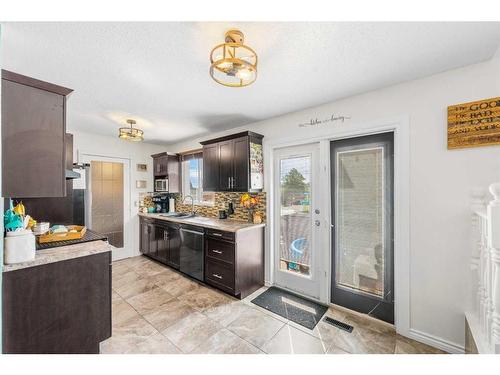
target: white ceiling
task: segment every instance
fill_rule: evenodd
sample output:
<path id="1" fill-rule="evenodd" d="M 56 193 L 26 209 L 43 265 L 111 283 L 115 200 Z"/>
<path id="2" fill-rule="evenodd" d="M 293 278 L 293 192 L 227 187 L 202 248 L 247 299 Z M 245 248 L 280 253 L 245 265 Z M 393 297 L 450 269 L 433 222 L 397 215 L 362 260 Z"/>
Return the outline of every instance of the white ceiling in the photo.
<path id="1" fill-rule="evenodd" d="M 500 23 L 171 23 L 2 23 L 1 59 L 3 68 L 75 89 L 68 102 L 68 129 L 116 136 L 118 127 L 129 117 L 137 119 L 139 127 L 144 128 L 146 140 L 155 143 L 174 143 L 184 139 L 234 127 L 401 82 L 490 59 L 500 45 Z M 209 53 L 212 47 L 223 42 L 224 32 L 234 26 L 245 32 L 246 42 L 259 55 L 258 78 L 254 84 L 245 88 L 229 88 L 216 84 L 209 76 Z"/>

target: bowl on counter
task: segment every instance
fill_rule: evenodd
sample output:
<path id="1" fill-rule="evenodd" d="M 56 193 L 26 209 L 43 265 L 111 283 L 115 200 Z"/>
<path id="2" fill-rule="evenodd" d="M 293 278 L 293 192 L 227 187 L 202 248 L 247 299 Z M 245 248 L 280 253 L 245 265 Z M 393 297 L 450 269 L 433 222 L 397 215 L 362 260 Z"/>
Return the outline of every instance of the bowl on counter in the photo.
<path id="1" fill-rule="evenodd" d="M 155 208 L 153 207 L 148 207 L 148 213 L 154 213 L 155 212 Z"/>

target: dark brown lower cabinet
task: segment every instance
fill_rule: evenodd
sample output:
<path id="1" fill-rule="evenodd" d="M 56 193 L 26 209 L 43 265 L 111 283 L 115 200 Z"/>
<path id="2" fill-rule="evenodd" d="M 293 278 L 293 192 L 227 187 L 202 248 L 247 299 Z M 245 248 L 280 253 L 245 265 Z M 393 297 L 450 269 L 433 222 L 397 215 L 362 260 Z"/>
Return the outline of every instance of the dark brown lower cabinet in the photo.
<path id="1" fill-rule="evenodd" d="M 264 227 L 235 232 L 236 233 L 207 229 L 205 243 L 205 282 L 238 298 L 243 299 L 264 285 Z"/>
<path id="2" fill-rule="evenodd" d="M 107 252 L 3 273 L 2 327 L 3 335 L 3 353 L 43 354 L 99 353 L 99 343 L 111 336 L 111 252 Z"/>
<path id="3" fill-rule="evenodd" d="M 150 219 L 140 218 L 140 251 L 142 254 L 156 258 L 157 250 L 157 234 L 155 228 L 154 221 Z"/>
<path id="4" fill-rule="evenodd" d="M 141 217 L 140 222 L 140 252 L 145 255 L 153 259 L 177 269 L 179 268 L 180 258 L 180 243 L 179 226 L 175 224 Z"/>
<path id="5" fill-rule="evenodd" d="M 166 233 L 166 237 L 168 241 L 168 249 L 169 249 L 168 253 L 167 264 L 177 269 L 179 268 L 180 264 L 180 233 L 178 225 L 170 224 L 166 224 L 165 227 Z"/>
<path id="6" fill-rule="evenodd" d="M 264 285 L 264 227 L 257 227 L 235 232 L 230 232 L 204 228 L 196 228 L 205 233 L 204 252 L 204 282 L 238 298 L 243 299 Z M 155 220 L 150 218 L 140 217 L 141 237 L 141 250 L 142 254 L 174 268 L 179 270 L 181 243 L 179 225 L 163 220 Z"/>

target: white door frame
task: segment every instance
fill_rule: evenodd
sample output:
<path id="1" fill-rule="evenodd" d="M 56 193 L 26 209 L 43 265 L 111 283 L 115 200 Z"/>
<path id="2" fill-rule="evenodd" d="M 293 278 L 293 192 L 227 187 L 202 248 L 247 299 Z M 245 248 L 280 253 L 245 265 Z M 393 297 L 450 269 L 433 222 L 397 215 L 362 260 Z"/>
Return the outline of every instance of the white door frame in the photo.
<path id="1" fill-rule="evenodd" d="M 309 246 L 311 250 L 310 269 L 310 277 L 305 276 L 286 271 L 280 270 L 279 236 L 276 236 L 274 246 L 278 250 L 274 252 L 274 266 L 275 284 L 283 287 L 287 287 L 297 293 L 306 295 L 310 298 L 319 298 L 321 294 L 320 286 L 323 279 L 322 275 L 321 256 L 322 238 L 320 228 L 314 225 L 314 221 L 322 217 L 314 213 L 315 208 L 323 211 L 319 183 L 321 171 L 318 164 L 320 156 L 320 147 L 319 141 L 307 144 L 292 146 L 293 150 L 288 147 L 274 149 L 275 163 L 275 169 L 279 174 L 280 164 L 283 156 L 287 157 L 311 155 L 311 179 L 310 183 L 311 187 L 310 207 L 311 215 L 311 242 Z M 280 175 L 273 176 L 275 185 L 274 196 L 279 197 L 281 185 L 279 181 Z M 280 212 L 281 208 L 281 203 L 279 199 L 275 199 L 273 203 L 276 212 Z M 280 220 L 275 220 L 273 228 L 275 233 L 280 233 Z"/>
<path id="2" fill-rule="evenodd" d="M 112 252 L 112 259 L 113 261 L 134 256 L 134 239 L 132 235 L 134 232 L 131 210 L 131 193 L 130 195 L 131 179 L 131 162 L 129 158 L 118 157 L 114 156 L 107 156 L 90 152 L 78 151 L 78 161 L 81 163 L 90 163 L 91 160 L 97 161 L 122 163 L 124 167 L 124 208 L 123 213 L 124 227 L 124 246 L 121 250 Z"/>
<path id="3" fill-rule="evenodd" d="M 331 273 L 331 237 L 330 233 L 331 221 L 331 203 L 330 154 L 330 142 L 336 140 L 393 131 L 394 135 L 394 271 L 395 327 L 397 332 L 405 336 L 410 335 L 410 244 L 409 240 L 410 218 L 410 188 L 409 179 L 410 157 L 409 116 L 403 115 L 398 117 L 369 122 L 354 123 L 348 122 L 329 128 L 322 135 L 308 138 L 301 134 L 277 141 L 267 141 L 264 137 L 264 158 L 270 162 L 265 163 L 266 175 L 271 177 L 266 179 L 266 190 L 270 196 L 267 202 L 269 228 L 275 228 L 276 214 L 275 208 L 274 179 L 275 170 L 274 149 L 318 142 L 320 143 L 320 164 L 321 176 L 324 176 L 324 187 L 320 193 L 325 208 L 321 213 L 321 244 L 324 279 L 321 283 L 319 301 L 330 305 Z M 266 281 L 268 285 L 274 285 L 274 274 L 275 234 L 275 230 L 266 230 L 266 248 L 270 250 L 266 251 Z"/>

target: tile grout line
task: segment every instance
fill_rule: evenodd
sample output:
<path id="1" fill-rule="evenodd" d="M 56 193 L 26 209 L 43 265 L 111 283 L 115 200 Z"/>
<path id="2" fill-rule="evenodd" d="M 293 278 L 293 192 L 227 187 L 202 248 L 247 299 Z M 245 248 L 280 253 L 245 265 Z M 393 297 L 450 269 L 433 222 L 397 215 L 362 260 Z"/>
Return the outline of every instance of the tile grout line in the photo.
<path id="1" fill-rule="evenodd" d="M 121 298 L 123 302 L 127 303 L 136 313 L 150 325 L 155 329 L 156 333 L 159 333 L 163 337 L 183 354 L 188 354 L 183 351 L 169 339 L 160 331 L 144 316 L 140 313 L 124 298 L 117 292 L 115 291 L 120 297 Z M 145 339 L 140 341 L 139 343 L 142 343 L 151 338 L 155 333 L 153 333 L 145 338 Z M 173 296 L 173 300 L 177 298 Z M 143 293 L 138 293 L 141 294 Z M 113 337 L 112 335 L 111 338 Z"/>
<path id="2" fill-rule="evenodd" d="M 316 339 L 323 343 L 327 343 L 329 344 L 324 346 L 326 355 L 330 351 L 336 348 L 344 352 L 351 353 L 351 349 L 347 350 L 335 344 L 335 339 L 329 340 L 324 340 L 322 334 L 318 331 L 319 336 L 315 335 L 314 331 L 301 326 L 297 323 L 276 314 L 271 311 L 260 308 L 260 309 L 252 305 L 251 301 L 243 299 L 244 300 L 239 300 L 230 298 L 227 303 L 240 302 L 250 309 L 258 311 L 275 320 L 282 323 L 281 327 L 268 339 L 260 346 L 255 345 L 248 340 L 242 337 L 228 328 L 238 317 L 234 319 L 226 326 L 220 325 L 218 330 L 214 334 L 214 335 L 225 329 L 229 332 L 260 352 L 266 352 L 260 347 L 263 347 L 273 340 L 285 326 L 291 327 Z M 365 318 L 359 315 L 360 321 L 351 321 L 349 314 L 345 313 L 341 310 L 333 309 L 328 309 L 328 311 L 337 312 L 342 315 L 341 321 L 353 325 L 361 334 L 365 329 L 368 332 L 378 335 L 387 336 L 389 340 L 392 336 L 397 337 L 397 333 L 395 336 L 391 333 L 385 332 L 381 332 L 368 323 L 377 323 L 375 322 L 368 322 L 364 325 Z M 114 288 L 111 289 L 119 297 L 119 301 L 124 301 L 143 319 L 150 325 L 153 327 L 156 332 L 161 334 L 171 344 L 182 353 L 185 353 L 181 349 L 167 338 L 162 332 L 158 330 L 141 314 Z M 183 295 L 175 296 L 171 299 L 188 306 L 213 322 L 218 324 L 216 320 L 209 317 L 205 314 L 209 308 L 202 308 L 194 307 L 179 298 Z M 125 273 L 119 276 L 114 276 L 118 279 L 126 275 L 128 271 L 135 273 L 139 278 L 146 279 L 162 273 L 160 272 L 154 275 L 144 276 L 139 273 L 134 269 L 122 262 Z M 168 293 L 168 289 L 156 282 L 153 285 Z M 218 292 L 217 290 L 202 284 L 196 283 L 201 287 L 213 291 Z M 147 258 L 140 261 L 145 265 L 156 262 L 150 262 Z M 146 340 L 150 339 L 154 334 L 147 336 L 140 342 L 142 343 Z M 397 346 L 397 341 L 392 352 L 390 353 L 395 353 Z M 203 343 L 201 343 L 192 350 L 196 350 Z M 337 320 L 335 313 L 331 316 Z M 315 325 L 317 326 L 321 324 L 321 320 Z M 354 314 L 355 319 L 359 317 Z M 328 312 L 324 315 L 328 317 Z M 179 272 L 172 271 L 177 274 Z M 221 295 L 225 297 L 225 295 L 221 293 Z M 331 333 L 335 336 L 334 332 Z M 413 345 L 410 342 L 409 345 Z M 216 307 L 215 305 L 211 307 Z"/>
<path id="3" fill-rule="evenodd" d="M 267 354 L 269 354 L 264 351 L 263 347 L 268 343 L 286 326 L 288 326 L 299 330 L 312 337 L 321 341 L 319 338 L 308 332 L 306 332 L 290 325 L 290 320 L 287 318 L 279 316 L 283 319 L 276 318 L 272 315 L 278 315 L 271 311 L 264 309 L 260 310 L 251 305 L 251 301 L 246 301 L 247 303 L 241 300 L 238 300 L 243 303 L 249 308 L 255 311 L 258 311 L 274 319 L 283 325 L 267 340 L 262 344 L 262 347 L 259 347 L 242 337 L 227 327 L 222 326 L 216 333 L 223 329 L 226 329 L 230 332 L 250 345 Z M 173 296 L 176 300 L 187 305 L 204 316 L 217 324 L 219 324 L 204 313 L 206 311 L 199 310 L 187 304 L 177 296 Z M 141 314 L 131 305 L 118 293 L 117 294 L 128 304 L 136 311 L 139 316 L 148 322 L 148 324 L 153 325 Z M 170 342 L 171 342 L 163 333 L 159 331 L 154 326 L 152 327 L 156 330 Z M 325 352 L 325 354 L 330 349 L 333 344 L 332 342 Z M 167 292 L 169 291 L 154 283 L 163 290 Z M 131 270 L 142 277 L 139 273 L 132 269 Z M 199 343 L 194 350 L 203 344 Z M 235 318 L 228 326 L 235 320 L 239 318 Z M 182 353 L 189 354 L 185 352 L 181 350 Z M 174 343 L 171 343 L 179 349 Z M 198 284 L 203 287 L 205 285 Z M 261 311 L 263 310 L 267 312 Z M 208 289 L 212 290 L 211 288 Z M 285 321 L 281 320 L 284 319 Z"/>

